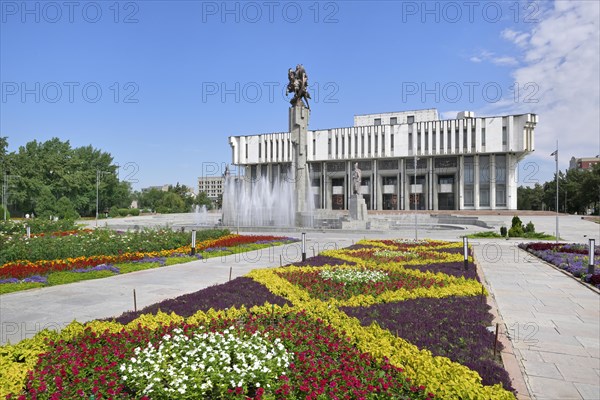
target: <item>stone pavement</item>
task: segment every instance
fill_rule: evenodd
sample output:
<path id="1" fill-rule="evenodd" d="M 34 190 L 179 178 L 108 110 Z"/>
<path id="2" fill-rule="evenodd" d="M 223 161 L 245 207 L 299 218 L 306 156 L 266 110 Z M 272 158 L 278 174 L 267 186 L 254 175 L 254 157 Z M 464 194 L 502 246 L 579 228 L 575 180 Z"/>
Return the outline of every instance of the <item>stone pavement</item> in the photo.
<path id="1" fill-rule="evenodd" d="M 519 240 L 470 240 L 487 287 L 497 306 L 502 337 L 510 340 L 509 352 L 515 368 L 511 373 L 522 371 L 524 385 L 519 397 L 550 400 L 585 399 L 600 399 L 600 295 L 545 263 L 529 257 L 515 246 Z M 290 245 L 261 250 L 240 255 L 196 261 L 185 264 L 137 272 L 125 275 L 9 294 L 0 296 L 0 343 L 17 342 L 45 328 L 60 329 L 75 319 L 81 322 L 118 315 L 133 308 L 132 290 L 136 288 L 138 308 L 227 281 L 232 267 L 232 278 L 244 275 L 252 269 L 279 266 L 280 258 L 284 264 L 300 260 L 300 243 Z M 307 257 L 326 248 L 345 247 L 362 238 L 414 238 L 414 229 L 387 232 L 311 231 L 307 234 Z M 561 237 L 568 241 L 587 243 L 587 238 L 594 237 L 600 244 L 600 225 L 585 221 L 577 217 L 561 217 Z M 468 230 L 419 230 L 419 238 L 457 240 L 466 233 L 485 230 L 477 227 L 464 227 Z M 535 216 L 536 228 L 550 233 L 555 221 L 553 217 Z M 272 234 L 299 237 L 297 230 Z M 489 220 L 510 220 L 508 216 L 489 216 Z M 153 217 L 151 225 L 160 225 L 160 219 Z M 523 218 L 525 224 L 530 218 Z"/>
<path id="2" fill-rule="evenodd" d="M 531 398 L 542 400 L 585 399 L 600 400 L 600 295 L 577 281 L 516 247 L 516 243 L 508 241 L 481 241 L 474 248 L 476 259 L 484 274 L 486 285 L 496 303 L 501 321 L 500 332 L 508 337 L 512 345 L 512 351 L 521 370 Z"/>

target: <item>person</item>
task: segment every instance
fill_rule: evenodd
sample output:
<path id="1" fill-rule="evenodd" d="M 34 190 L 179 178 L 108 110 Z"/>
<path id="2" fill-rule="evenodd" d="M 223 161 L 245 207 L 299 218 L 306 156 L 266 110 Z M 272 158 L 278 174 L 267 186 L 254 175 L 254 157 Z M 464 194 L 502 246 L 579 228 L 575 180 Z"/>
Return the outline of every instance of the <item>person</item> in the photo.
<path id="1" fill-rule="evenodd" d="M 353 178 L 353 194 L 360 195 L 361 185 L 361 181 L 362 173 L 360 169 L 358 167 L 358 162 L 356 162 L 354 166 L 355 167 L 353 173 L 352 180 Z"/>

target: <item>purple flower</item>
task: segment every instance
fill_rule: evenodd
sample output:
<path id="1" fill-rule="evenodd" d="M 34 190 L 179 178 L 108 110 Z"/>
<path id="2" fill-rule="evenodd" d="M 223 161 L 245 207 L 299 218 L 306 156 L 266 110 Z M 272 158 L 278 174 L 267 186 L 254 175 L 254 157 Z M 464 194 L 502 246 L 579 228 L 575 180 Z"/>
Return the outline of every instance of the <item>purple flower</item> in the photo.
<path id="1" fill-rule="evenodd" d="M 0 280 L 0 284 L 7 284 L 18 283 L 20 282 L 19 279 L 15 278 L 9 278 L 7 279 L 2 279 Z"/>
<path id="2" fill-rule="evenodd" d="M 84 273 L 96 271 L 110 271 L 119 275 L 120 271 L 118 268 L 111 264 L 101 264 L 90 268 L 83 268 L 71 270 L 70 272 L 80 273 Z"/>
<path id="3" fill-rule="evenodd" d="M 144 258 L 137 260 L 130 261 L 133 263 L 142 263 L 157 262 L 161 265 L 159 266 L 164 266 L 166 263 L 166 258 L 164 257 L 144 257 Z"/>
<path id="4" fill-rule="evenodd" d="M 47 277 L 38 275 L 34 275 L 26 278 L 21 282 L 26 283 L 43 283 L 43 284 L 47 283 Z"/>

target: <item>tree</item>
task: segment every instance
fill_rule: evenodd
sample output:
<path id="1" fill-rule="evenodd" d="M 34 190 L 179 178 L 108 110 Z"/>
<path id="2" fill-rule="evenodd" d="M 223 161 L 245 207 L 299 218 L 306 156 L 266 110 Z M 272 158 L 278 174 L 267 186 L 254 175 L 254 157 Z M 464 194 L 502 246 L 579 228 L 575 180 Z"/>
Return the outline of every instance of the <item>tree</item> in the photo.
<path id="1" fill-rule="evenodd" d="M 0 138 L 0 158 L 9 158 L 3 163 L 11 165 L 11 173 L 20 176 L 15 180 L 11 180 L 11 208 L 21 215 L 41 207 L 46 210 L 53 208 L 42 202 L 50 198 L 48 191 L 55 200 L 65 197 L 79 215 L 95 216 L 97 195 L 96 190 L 98 171 L 100 171 L 98 190 L 99 210 L 114 207 L 128 207 L 131 199 L 131 188 L 128 182 L 119 182 L 116 173 L 117 169 L 110 154 L 89 146 L 72 148 L 69 142 L 54 138 L 45 142 L 31 141 L 20 147 L 17 152 L 6 155 L 6 138 Z M 41 198 L 42 205 L 38 204 Z"/>
<path id="2" fill-rule="evenodd" d="M 48 186 L 42 186 L 40 189 L 38 194 L 34 200 L 34 208 L 36 216 L 42 218 L 46 218 L 57 215 L 56 204 L 57 202 L 55 197 Z"/>
<path id="3" fill-rule="evenodd" d="M 155 211 L 158 206 L 161 199 L 164 193 L 160 189 L 152 188 L 147 190 L 143 190 L 138 197 L 138 208 L 149 209 Z"/>
<path id="4" fill-rule="evenodd" d="M 77 219 L 80 217 L 71 201 L 67 197 L 63 196 L 58 201 L 55 208 L 56 214 L 59 218 L 66 219 Z"/>
<path id="5" fill-rule="evenodd" d="M 162 213 L 180 213 L 190 211 L 186 207 L 184 200 L 177 194 L 173 192 L 166 192 L 158 203 L 157 208 L 157 212 Z"/>
<path id="6" fill-rule="evenodd" d="M 195 204 L 199 205 L 200 206 L 204 205 L 208 208 L 206 209 L 211 209 L 213 208 L 213 204 L 209 197 L 208 197 L 207 193 L 202 191 L 203 192 L 199 192 L 195 199 Z"/>
<path id="7" fill-rule="evenodd" d="M 520 210 L 543 210 L 544 206 L 544 188 L 540 184 L 536 183 L 533 187 L 526 187 L 522 186 L 518 187 L 517 192 L 517 208 Z"/>

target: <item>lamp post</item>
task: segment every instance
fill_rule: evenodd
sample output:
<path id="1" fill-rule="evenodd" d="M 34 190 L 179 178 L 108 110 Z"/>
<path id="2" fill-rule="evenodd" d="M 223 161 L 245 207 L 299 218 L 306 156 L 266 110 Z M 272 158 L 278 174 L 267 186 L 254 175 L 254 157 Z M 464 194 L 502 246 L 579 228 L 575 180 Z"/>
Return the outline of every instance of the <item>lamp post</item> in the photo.
<path id="1" fill-rule="evenodd" d="M 96 180 L 96 209 L 95 224 L 96 228 L 98 227 L 99 207 L 99 186 L 100 178 L 102 174 L 110 173 L 110 171 L 101 171 L 97 169 Z"/>
<path id="2" fill-rule="evenodd" d="M 559 204 L 559 180 L 558 171 L 559 173 L 558 166 L 558 139 L 556 142 L 556 150 L 550 155 L 555 157 L 556 173 L 555 171 L 556 185 L 556 197 L 555 202 L 556 220 L 555 225 L 556 223 L 556 241 L 558 244 L 559 236 L 559 212 L 558 208 Z"/>

